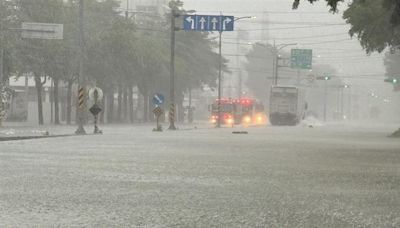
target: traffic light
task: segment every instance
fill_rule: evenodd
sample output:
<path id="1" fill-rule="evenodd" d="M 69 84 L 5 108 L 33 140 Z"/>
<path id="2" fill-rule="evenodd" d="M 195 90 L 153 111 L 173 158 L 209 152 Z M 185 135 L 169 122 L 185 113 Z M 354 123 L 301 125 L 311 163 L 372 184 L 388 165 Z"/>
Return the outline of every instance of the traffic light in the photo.
<path id="1" fill-rule="evenodd" d="M 387 82 L 395 84 L 398 83 L 398 79 L 396 78 L 388 78 L 383 81 Z"/>
<path id="2" fill-rule="evenodd" d="M 331 80 L 331 77 L 329 76 L 319 76 L 315 78 L 318 80 L 323 80 L 328 81 L 326 80 Z"/>

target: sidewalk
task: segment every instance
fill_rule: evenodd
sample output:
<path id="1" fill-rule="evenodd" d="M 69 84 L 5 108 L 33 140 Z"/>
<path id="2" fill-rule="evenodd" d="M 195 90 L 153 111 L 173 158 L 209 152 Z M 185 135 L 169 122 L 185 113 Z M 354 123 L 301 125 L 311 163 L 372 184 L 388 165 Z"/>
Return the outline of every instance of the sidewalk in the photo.
<path id="1" fill-rule="evenodd" d="M 70 125 L 44 125 L 40 126 L 38 125 L 34 126 L 24 122 L 4 122 L 0 129 L 0 141 L 31 139 L 39 138 L 56 137 L 75 135 L 75 132 L 77 128 L 76 124 Z M 105 133 L 110 133 L 113 129 L 117 129 L 123 127 L 143 127 L 148 128 L 150 132 L 155 126 L 156 123 L 147 122 L 149 123 L 117 124 L 105 124 L 99 126 L 101 130 L 105 129 Z M 177 130 L 190 130 L 200 128 L 208 128 L 212 127 L 206 122 L 200 121 L 196 123 L 176 123 Z M 93 124 L 89 124 L 85 125 L 85 129 L 88 135 L 93 134 Z M 168 130 L 169 123 L 163 122 L 162 125 L 164 130 Z"/>
<path id="2" fill-rule="evenodd" d="M 75 134 L 74 133 L 76 127 L 72 125 L 57 125 L 59 126 L 52 125 L 34 126 L 30 126 L 23 122 L 4 122 L 0 129 L 0 141 L 4 141 L 13 140 L 37 138 L 50 137 L 63 136 Z"/>

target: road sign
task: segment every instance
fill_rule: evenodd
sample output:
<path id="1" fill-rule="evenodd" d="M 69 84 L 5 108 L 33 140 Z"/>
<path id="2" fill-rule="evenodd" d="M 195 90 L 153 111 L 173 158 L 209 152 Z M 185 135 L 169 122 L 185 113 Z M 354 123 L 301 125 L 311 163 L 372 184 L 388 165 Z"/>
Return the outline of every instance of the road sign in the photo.
<path id="1" fill-rule="evenodd" d="M 183 20 L 183 27 L 185 31 L 233 31 L 234 29 L 234 16 L 212 15 L 184 15 Z"/>
<path id="2" fill-rule="evenodd" d="M 63 24 L 59 24 L 39 23 L 31 23 L 23 22 L 22 25 L 22 36 L 23 38 L 34 39 L 63 39 Z"/>
<path id="3" fill-rule="evenodd" d="M 154 109 L 153 108 L 153 113 L 157 116 L 155 117 L 160 117 L 164 112 L 162 108 L 158 106 Z"/>
<path id="4" fill-rule="evenodd" d="M 89 91 L 89 99 L 95 102 L 96 102 L 103 99 L 103 92 L 100 88 L 96 87 L 92 88 L 90 88 Z"/>
<path id="5" fill-rule="evenodd" d="M 234 29 L 234 17 L 232 16 L 222 16 L 221 19 L 222 27 L 222 31 L 233 31 Z"/>
<path id="6" fill-rule="evenodd" d="M 165 97 L 161 94 L 158 93 L 154 95 L 153 98 L 153 104 L 158 105 L 160 105 L 164 103 L 165 99 Z"/>
<path id="7" fill-rule="evenodd" d="M 291 52 L 291 68 L 300 69 L 311 69 L 312 67 L 312 50 L 310 49 L 292 49 Z"/>
<path id="8" fill-rule="evenodd" d="M 94 104 L 89 110 L 94 116 L 97 116 L 102 110 L 102 109 L 98 104 Z"/>

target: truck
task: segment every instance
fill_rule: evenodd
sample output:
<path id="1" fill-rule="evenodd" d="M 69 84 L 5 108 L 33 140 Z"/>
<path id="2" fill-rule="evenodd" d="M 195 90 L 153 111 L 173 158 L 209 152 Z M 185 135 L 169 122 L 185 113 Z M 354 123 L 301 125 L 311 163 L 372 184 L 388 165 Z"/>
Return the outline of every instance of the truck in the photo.
<path id="1" fill-rule="evenodd" d="M 269 106 L 269 120 L 272 125 L 284 125 L 293 126 L 299 124 L 301 120 L 305 118 L 306 108 L 307 110 L 307 105 L 305 101 L 305 95 L 303 90 L 297 87 L 293 86 L 273 86 L 271 89 L 270 99 Z"/>
<path id="2" fill-rule="evenodd" d="M 251 98 L 242 98 L 236 99 L 228 98 L 224 98 L 220 100 L 221 110 L 221 123 L 231 125 L 235 124 L 252 125 L 265 124 L 267 121 L 267 117 L 264 110 L 264 106 L 262 104 Z M 215 124 L 218 122 L 218 98 L 211 106 L 211 122 Z"/>

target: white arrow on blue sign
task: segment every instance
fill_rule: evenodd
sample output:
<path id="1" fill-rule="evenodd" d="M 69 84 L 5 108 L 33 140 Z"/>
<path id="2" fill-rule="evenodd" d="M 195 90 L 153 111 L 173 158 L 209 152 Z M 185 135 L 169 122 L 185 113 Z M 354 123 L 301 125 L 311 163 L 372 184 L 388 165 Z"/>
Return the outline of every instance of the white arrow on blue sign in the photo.
<path id="1" fill-rule="evenodd" d="M 184 21 L 184 30 L 195 30 L 196 28 L 196 16 L 189 15 L 185 15 L 184 18 L 183 23 Z"/>
<path id="2" fill-rule="evenodd" d="M 210 26 L 209 31 L 221 31 L 221 16 L 210 16 L 209 19 Z"/>
<path id="3" fill-rule="evenodd" d="M 160 105 L 164 103 L 165 99 L 165 97 L 161 94 L 158 93 L 154 95 L 153 98 L 153 104 L 158 105 Z"/>
<path id="4" fill-rule="evenodd" d="M 183 18 L 183 27 L 185 31 L 233 31 L 234 29 L 234 16 L 211 15 L 185 15 Z"/>

